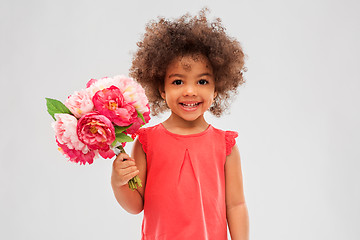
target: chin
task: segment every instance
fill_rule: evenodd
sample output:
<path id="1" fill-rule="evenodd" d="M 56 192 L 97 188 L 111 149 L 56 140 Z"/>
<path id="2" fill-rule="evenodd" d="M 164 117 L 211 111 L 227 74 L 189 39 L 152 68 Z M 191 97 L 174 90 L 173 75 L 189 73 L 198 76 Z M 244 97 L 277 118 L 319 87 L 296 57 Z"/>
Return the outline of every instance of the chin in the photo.
<path id="1" fill-rule="evenodd" d="M 202 115 L 190 116 L 180 116 L 184 121 L 191 122 L 198 120 L 199 118 L 203 116 L 203 113 Z"/>

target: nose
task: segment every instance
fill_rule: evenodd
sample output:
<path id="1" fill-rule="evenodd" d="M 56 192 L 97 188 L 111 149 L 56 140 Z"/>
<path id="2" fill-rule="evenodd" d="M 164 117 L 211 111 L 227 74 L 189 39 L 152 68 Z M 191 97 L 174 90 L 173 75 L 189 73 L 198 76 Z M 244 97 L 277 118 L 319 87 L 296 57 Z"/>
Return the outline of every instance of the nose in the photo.
<path id="1" fill-rule="evenodd" d="M 185 84 L 183 94 L 185 96 L 195 96 L 197 95 L 196 86 L 195 86 L 192 84 Z"/>

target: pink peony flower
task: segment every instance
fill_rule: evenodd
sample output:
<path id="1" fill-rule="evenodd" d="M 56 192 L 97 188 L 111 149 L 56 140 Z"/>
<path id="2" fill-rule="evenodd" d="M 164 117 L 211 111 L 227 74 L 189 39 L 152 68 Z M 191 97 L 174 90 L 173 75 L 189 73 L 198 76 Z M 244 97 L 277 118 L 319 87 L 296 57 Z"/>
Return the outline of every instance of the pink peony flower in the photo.
<path id="1" fill-rule="evenodd" d="M 73 149 L 68 148 L 66 144 L 61 144 L 57 139 L 56 141 L 59 147 L 59 149 L 64 155 L 68 157 L 71 162 L 79 163 L 85 165 L 86 163 L 91 164 L 93 163 L 93 160 L 96 155 L 95 152 L 90 150 L 90 151 L 85 154 L 81 151 Z"/>
<path id="2" fill-rule="evenodd" d="M 90 79 L 86 85 L 86 88 L 88 88 L 94 83 L 99 80 L 95 79 Z"/>
<path id="3" fill-rule="evenodd" d="M 53 127 L 55 131 L 55 135 L 56 139 L 61 145 L 65 145 L 69 149 L 74 149 L 80 151 L 84 154 L 88 153 L 89 151 L 88 147 L 83 143 L 80 141 L 77 135 L 77 119 L 73 116 L 69 114 L 55 114 L 56 121 L 52 124 Z"/>
<path id="4" fill-rule="evenodd" d="M 78 118 L 79 118 L 85 114 L 90 112 L 92 111 L 94 106 L 92 100 L 88 91 L 86 90 L 82 90 L 79 92 L 75 92 L 72 96 L 71 94 L 65 102 L 65 106 Z"/>
<path id="5" fill-rule="evenodd" d="M 87 89 L 86 89 L 89 93 L 91 98 L 100 90 L 102 90 L 111 86 L 115 86 L 119 88 L 126 102 L 130 104 L 135 107 L 137 111 L 143 114 L 148 110 L 147 106 L 148 102 L 144 89 L 134 79 L 119 75 L 111 78 L 107 77 L 99 79 L 91 79 L 87 84 Z"/>
<path id="6" fill-rule="evenodd" d="M 111 87 L 101 90 L 96 93 L 93 98 L 93 102 L 96 110 L 101 114 L 105 116 L 111 120 L 115 125 L 122 126 L 127 126 L 133 123 L 137 118 L 137 113 L 135 108 L 131 105 L 126 103 L 120 89 L 115 86 L 111 86 Z"/>
<path id="7" fill-rule="evenodd" d="M 109 146 L 115 139 L 115 130 L 113 125 L 110 120 L 106 117 L 93 112 L 85 115 L 79 119 L 77 126 L 77 135 L 80 141 L 87 145 L 90 149 L 95 150 L 104 151 L 106 152 L 110 150 Z"/>
<path id="8" fill-rule="evenodd" d="M 117 76 L 113 77 L 115 85 L 116 86 L 120 89 L 123 95 L 126 102 L 130 103 L 135 107 L 137 111 L 143 114 L 147 111 L 148 111 L 147 104 L 148 104 L 148 100 L 145 94 L 145 92 L 141 85 L 136 82 L 131 78 L 130 78 L 118 75 L 120 76 Z"/>
<path id="9" fill-rule="evenodd" d="M 135 134 L 141 126 L 145 124 L 141 118 L 139 117 L 138 116 L 136 120 L 131 126 L 131 127 L 126 130 L 126 133 L 131 134 Z M 144 119 L 146 123 L 148 123 L 150 119 L 150 112 L 149 110 L 143 114 Z M 147 106 L 149 106 L 148 104 Z"/>
<path id="10" fill-rule="evenodd" d="M 115 154 L 113 150 L 111 149 L 107 150 L 109 151 L 104 151 L 100 150 L 98 151 L 100 155 L 104 158 L 109 158 L 109 159 L 115 156 Z"/>
<path id="11" fill-rule="evenodd" d="M 116 86 L 118 86 L 117 85 L 114 79 L 109 77 L 103 77 L 105 78 L 97 79 L 91 79 L 87 84 L 86 92 L 87 90 L 91 98 L 92 99 L 95 94 L 99 91 L 104 90 L 102 89 L 108 88 L 113 85 Z"/>
<path id="12" fill-rule="evenodd" d="M 79 140 L 76 131 L 77 123 L 77 119 L 73 116 L 69 114 L 55 114 L 56 122 L 53 123 L 53 127 L 55 131 L 55 135 L 57 144 L 62 153 L 69 158 L 70 161 L 82 164 L 88 163 L 91 164 L 95 155 L 95 153 L 89 149 L 86 145 Z"/>

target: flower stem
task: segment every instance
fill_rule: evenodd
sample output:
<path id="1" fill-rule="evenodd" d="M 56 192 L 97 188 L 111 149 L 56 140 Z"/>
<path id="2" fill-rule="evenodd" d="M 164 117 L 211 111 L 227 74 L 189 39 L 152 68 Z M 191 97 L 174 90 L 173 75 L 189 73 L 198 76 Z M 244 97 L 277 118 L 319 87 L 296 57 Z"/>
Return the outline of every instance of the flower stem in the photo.
<path id="1" fill-rule="evenodd" d="M 142 187 L 141 180 L 138 176 L 136 176 L 134 177 L 128 181 L 129 188 L 134 191 L 136 189 L 139 187 Z M 117 146 L 117 147 L 120 151 L 120 153 L 126 153 L 123 147 L 120 145 L 121 146 Z"/>

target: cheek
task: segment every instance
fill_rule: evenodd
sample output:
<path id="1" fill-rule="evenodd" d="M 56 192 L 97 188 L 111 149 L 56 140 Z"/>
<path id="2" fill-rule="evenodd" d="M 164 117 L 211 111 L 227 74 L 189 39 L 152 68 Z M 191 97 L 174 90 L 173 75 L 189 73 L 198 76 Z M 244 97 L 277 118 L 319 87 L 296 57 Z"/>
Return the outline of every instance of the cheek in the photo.
<path id="1" fill-rule="evenodd" d="M 206 95 L 208 95 L 208 98 L 212 100 L 215 98 L 217 93 L 216 92 L 214 88 L 212 87 L 208 89 L 207 88 Z"/>
<path id="2" fill-rule="evenodd" d="M 204 99 L 206 103 L 206 105 L 210 105 L 214 102 L 215 94 L 214 92 L 210 91 L 209 90 L 206 94 L 207 97 L 205 98 Z"/>
<path id="3" fill-rule="evenodd" d="M 172 104 L 178 97 L 178 93 L 177 95 L 176 91 L 169 89 L 165 89 L 165 91 L 163 93 L 163 98 L 167 103 L 168 104 Z"/>

